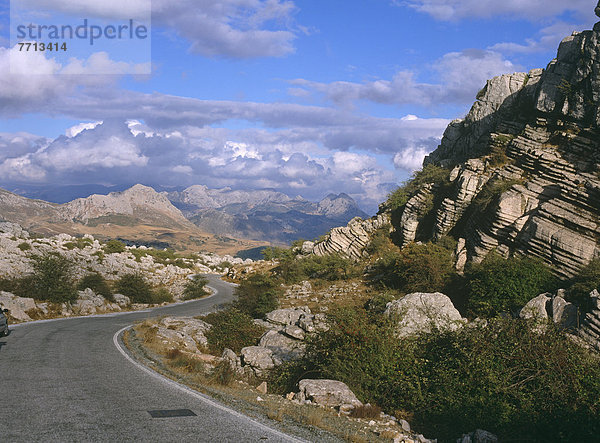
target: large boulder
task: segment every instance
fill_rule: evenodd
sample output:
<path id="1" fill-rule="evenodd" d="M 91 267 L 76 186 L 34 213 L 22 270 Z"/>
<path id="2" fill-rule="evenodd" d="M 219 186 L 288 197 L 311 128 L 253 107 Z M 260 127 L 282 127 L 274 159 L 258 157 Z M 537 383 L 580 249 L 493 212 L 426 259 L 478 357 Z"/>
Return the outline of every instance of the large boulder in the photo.
<path id="1" fill-rule="evenodd" d="M 9 309 L 9 315 L 14 319 L 18 321 L 29 321 L 33 319 L 26 312 L 36 309 L 36 304 L 33 298 L 25 298 L 16 296 L 10 292 L 0 291 L 0 307 Z"/>
<path id="2" fill-rule="evenodd" d="M 494 443 L 498 442 L 498 437 L 495 435 L 485 430 L 477 429 L 477 430 L 468 434 L 464 434 L 461 438 L 457 439 L 457 443 Z"/>
<path id="3" fill-rule="evenodd" d="M 284 331 L 270 330 L 265 333 L 261 338 L 259 342 L 259 346 L 267 348 L 272 352 L 273 359 L 276 364 L 280 364 L 285 361 L 293 360 L 301 357 L 304 353 L 305 346 L 302 341 L 289 337 Z"/>
<path id="4" fill-rule="evenodd" d="M 397 319 L 396 333 L 400 338 L 425 332 L 430 332 L 434 329 L 447 329 L 454 330 L 458 328 L 466 322 L 452 303 L 449 297 L 441 293 L 412 293 L 398 300 L 393 301 L 387 304 L 384 314 L 389 317 Z"/>
<path id="5" fill-rule="evenodd" d="M 308 307 L 300 307 L 298 308 L 292 308 L 278 309 L 270 312 L 266 314 L 266 320 L 271 323 L 275 325 L 296 325 L 301 316 L 312 313 Z"/>
<path id="6" fill-rule="evenodd" d="M 272 356 L 273 352 L 269 349 L 261 346 L 250 346 L 241 349 L 241 361 L 242 365 L 251 367 L 254 372 L 259 376 L 263 375 L 266 370 L 272 369 L 275 365 Z"/>
<path id="7" fill-rule="evenodd" d="M 115 294 L 114 293 L 113 298 L 118 306 L 122 308 L 128 307 L 131 303 L 131 302 L 130 298 L 122 294 Z"/>
<path id="8" fill-rule="evenodd" d="M 194 353 L 198 352 L 197 344 L 195 340 L 187 334 L 179 330 L 169 328 L 159 325 L 158 329 L 156 333 L 157 337 L 168 347 L 183 349 L 188 352 L 192 352 Z"/>
<path id="9" fill-rule="evenodd" d="M 301 400 L 309 400 L 319 405 L 331 407 L 338 407 L 342 405 L 362 406 L 362 404 L 345 383 L 334 380 L 323 379 L 319 380 L 315 379 L 304 379 L 299 382 L 299 392 L 296 397 Z"/>
<path id="10" fill-rule="evenodd" d="M 77 315 L 89 315 L 96 314 L 99 310 L 105 306 L 106 301 L 104 297 L 95 293 L 92 289 L 88 288 L 84 290 L 79 292 L 78 298 L 72 305 L 72 312 Z"/>
<path id="11" fill-rule="evenodd" d="M 548 308 L 551 301 L 551 297 L 547 294 L 541 294 L 536 297 L 528 302 L 521 310 L 518 317 L 525 319 L 534 319 L 540 321 L 544 321 L 549 318 L 548 313 Z"/>
<path id="12" fill-rule="evenodd" d="M 552 302 L 552 313 L 553 321 L 560 326 L 566 328 L 576 328 L 578 325 L 578 310 L 577 306 L 562 299 L 564 298 L 556 296 Z"/>

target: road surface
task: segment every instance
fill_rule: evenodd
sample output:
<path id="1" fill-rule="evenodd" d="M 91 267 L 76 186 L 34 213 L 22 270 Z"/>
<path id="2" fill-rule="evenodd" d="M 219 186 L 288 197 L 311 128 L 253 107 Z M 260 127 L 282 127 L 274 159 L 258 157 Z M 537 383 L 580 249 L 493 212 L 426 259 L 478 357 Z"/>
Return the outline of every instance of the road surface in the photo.
<path id="1" fill-rule="evenodd" d="M 13 327 L 11 335 L 0 339 L 0 442 L 37 441 L 50 442 L 121 441 L 168 442 L 189 442 L 294 441 L 294 439 L 240 415 L 214 406 L 141 369 L 126 359 L 112 342 L 115 333 L 135 321 L 160 315 L 197 315 L 232 299 L 232 286 L 219 280 L 216 276 L 210 276 L 210 285 L 217 290 L 217 294 L 209 298 L 188 303 L 154 309 L 150 312 L 135 312 L 112 316 L 91 317 L 24 324 Z M 152 418 L 148 411 L 190 409 L 197 416 L 162 418 Z"/>

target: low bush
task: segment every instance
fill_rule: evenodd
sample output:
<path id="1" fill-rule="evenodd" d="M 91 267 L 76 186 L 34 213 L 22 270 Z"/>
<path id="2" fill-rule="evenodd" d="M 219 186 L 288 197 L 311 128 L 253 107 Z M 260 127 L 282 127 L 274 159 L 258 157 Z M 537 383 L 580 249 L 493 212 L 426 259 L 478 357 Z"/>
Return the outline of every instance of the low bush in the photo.
<path id="1" fill-rule="evenodd" d="M 97 294 L 101 295 L 105 298 L 110 301 L 114 301 L 112 292 L 109 285 L 102 275 L 97 273 L 93 273 L 85 276 L 80 280 L 77 286 L 77 290 L 86 290 L 84 289 L 89 288 Z"/>
<path id="2" fill-rule="evenodd" d="M 141 274 L 125 274 L 116 281 L 115 286 L 116 292 L 128 296 L 133 303 L 153 303 L 153 293 L 152 288 L 146 280 Z"/>
<path id="3" fill-rule="evenodd" d="M 539 260 L 525 257 L 514 257 L 505 259 L 492 251 L 480 264 L 471 265 L 466 271 L 467 303 L 468 310 L 471 315 L 489 317 L 494 316 L 502 312 L 509 312 L 514 314 L 529 301 L 541 293 L 555 289 L 556 280 L 549 267 Z"/>
<path id="4" fill-rule="evenodd" d="M 243 347 L 256 345 L 258 341 L 264 332 L 264 328 L 259 326 L 254 323 L 252 317 L 234 308 L 209 314 L 202 319 L 211 324 L 212 328 L 206 332 L 206 336 L 210 350 L 216 355 L 220 356 L 225 348 L 229 348 L 239 354 Z"/>
<path id="5" fill-rule="evenodd" d="M 279 265 L 273 270 L 274 274 L 280 278 L 287 284 L 297 283 L 303 280 L 312 279 L 330 281 L 344 280 L 358 276 L 361 273 L 359 267 L 350 259 L 339 254 L 328 254 L 323 256 L 312 255 L 305 257 L 295 257 L 291 256 L 281 260 Z"/>
<path id="6" fill-rule="evenodd" d="M 309 341 L 306 355 L 302 360 L 285 364 L 275 370 L 271 380 L 272 386 L 281 392 L 289 392 L 301 378 L 328 378 L 343 381 L 355 392 L 361 401 L 379 405 L 388 412 L 402 411 L 402 415 L 413 417 L 411 424 L 422 433 L 435 436 L 442 441 L 450 441 L 473 429 L 482 428 L 499 435 L 501 441 L 594 441 L 600 430 L 600 363 L 598 357 L 571 341 L 564 332 L 551 326 L 541 331 L 528 322 L 520 319 L 493 319 L 485 326 L 470 326 L 455 331 L 437 332 L 400 340 L 394 336 L 392 325 L 380 320 L 374 320 L 364 312 L 345 309 L 329 315 L 330 329 Z"/>
<path id="7" fill-rule="evenodd" d="M 166 302 L 169 303 L 175 301 L 172 295 L 166 287 L 160 287 L 152 291 L 151 299 L 151 303 L 156 304 L 161 304 Z"/>
<path id="8" fill-rule="evenodd" d="M 233 304 L 236 309 L 254 318 L 263 318 L 265 314 L 277 308 L 279 304 L 279 298 L 282 294 L 282 290 L 278 282 L 270 276 L 263 274 L 255 274 L 240 282 L 240 285 L 236 288 L 235 293 L 237 297 Z"/>
<path id="9" fill-rule="evenodd" d="M 432 183 L 439 186 L 445 186 L 449 181 L 450 170 L 430 164 L 428 164 L 421 170 L 415 172 L 410 180 L 406 182 L 400 187 L 389 194 L 385 205 L 390 211 L 395 211 L 402 208 L 413 195 L 415 194 L 426 184 Z"/>
<path id="10" fill-rule="evenodd" d="M 17 247 L 22 251 L 32 250 L 31 249 L 31 245 L 27 242 L 21 242 Z"/>
<path id="11" fill-rule="evenodd" d="M 572 279 L 568 293 L 569 300 L 578 304 L 586 312 L 592 309 L 591 308 L 589 294 L 593 289 L 600 289 L 600 259 L 593 259 L 588 265 L 581 269 L 579 273 Z"/>
<path id="12" fill-rule="evenodd" d="M 455 242 L 451 239 L 444 239 L 437 243 L 427 243 L 423 244 L 411 243 L 401 250 L 383 255 L 372 267 L 370 273 L 373 279 L 381 286 L 398 290 L 403 293 L 444 291 L 456 273 L 454 266 L 454 256 Z"/>
<path id="13" fill-rule="evenodd" d="M 107 242 L 104 246 L 104 252 L 107 254 L 125 252 L 126 248 L 124 243 L 118 240 L 114 239 L 112 239 Z"/>
<path id="14" fill-rule="evenodd" d="M 204 277 L 200 275 L 194 275 L 191 279 L 186 282 L 183 293 L 184 295 L 183 300 L 192 300 L 201 298 L 206 296 L 210 293 L 204 288 L 208 284 L 208 280 Z"/>

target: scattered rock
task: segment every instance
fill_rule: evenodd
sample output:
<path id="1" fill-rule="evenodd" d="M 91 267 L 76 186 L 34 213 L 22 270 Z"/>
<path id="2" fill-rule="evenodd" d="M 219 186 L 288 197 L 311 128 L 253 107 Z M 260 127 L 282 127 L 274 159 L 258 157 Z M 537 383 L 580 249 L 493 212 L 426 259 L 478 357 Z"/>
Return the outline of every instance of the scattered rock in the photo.
<path id="1" fill-rule="evenodd" d="M 425 332 L 429 332 L 433 329 L 447 329 L 454 330 L 458 328 L 466 322 L 461 316 L 447 296 L 441 293 L 415 293 L 407 295 L 401 299 L 393 301 L 387 304 L 384 314 L 388 316 L 398 317 L 398 322 L 396 328 L 396 332 L 399 337 L 404 337 Z"/>
<path id="2" fill-rule="evenodd" d="M 525 319 L 546 320 L 549 318 L 548 314 L 549 306 L 551 302 L 551 297 L 547 294 L 541 294 L 536 297 L 528 302 L 521 310 L 518 317 Z"/>
<path id="3" fill-rule="evenodd" d="M 457 439 L 457 443 L 494 443 L 498 442 L 498 437 L 493 434 L 489 432 L 484 430 L 479 429 L 475 431 L 468 434 L 464 434 L 461 438 Z"/>
<path id="4" fill-rule="evenodd" d="M 31 317 L 27 313 L 27 311 L 31 311 L 36 309 L 36 304 L 33 298 L 25 298 L 16 296 L 10 292 L 0 291 L 0 307 L 10 310 L 9 315 L 17 321 L 32 321 Z"/>
<path id="5" fill-rule="evenodd" d="M 272 369 L 275 365 L 272 358 L 273 352 L 268 348 L 260 346 L 250 346 L 242 349 L 241 352 L 241 361 L 242 365 L 250 366 L 253 371 L 259 376 L 263 374 L 265 370 Z"/>
<path id="6" fill-rule="evenodd" d="M 267 390 L 268 390 L 266 381 L 261 382 L 256 388 L 257 391 L 263 394 L 267 394 Z"/>
<path id="7" fill-rule="evenodd" d="M 259 342 L 259 346 L 267 348 L 272 352 L 273 359 L 277 364 L 281 364 L 283 362 L 297 359 L 303 355 L 305 346 L 303 342 L 289 337 L 279 331 L 271 330 L 265 333 L 261 338 Z"/>
<path id="8" fill-rule="evenodd" d="M 339 381 L 323 379 L 322 380 L 304 379 L 299 382 L 299 392 L 296 397 L 302 401 L 309 400 L 319 405 L 331 407 L 338 407 L 342 405 L 350 404 L 356 407 L 363 404 L 358 400 L 353 392 L 349 389 L 347 385 Z"/>
<path id="9" fill-rule="evenodd" d="M 295 325 L 303 314 L 311 314 L 309 307 L 300 307 L 298 308 L 292 308 L 278 309 L 270 312 L 266 314 L 266 320 L 272 324 L 281 325 Z"/>

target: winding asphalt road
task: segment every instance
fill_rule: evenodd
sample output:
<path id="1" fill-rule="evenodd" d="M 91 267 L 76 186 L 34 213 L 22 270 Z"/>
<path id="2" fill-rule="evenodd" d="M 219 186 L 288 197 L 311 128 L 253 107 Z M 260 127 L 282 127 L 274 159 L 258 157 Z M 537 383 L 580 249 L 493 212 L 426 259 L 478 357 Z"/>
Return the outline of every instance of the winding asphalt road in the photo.
<path id="1" fill-rule="evenodd" d="M 219 280 L 216 276 L 209 276 L 210 285 L 217 290 L 216 295 L 202 300 L 154 309 L 148 312 L 135 312 L 117 315 L 28 323 L 12 327 L 11 335 L 0 340 L 0 442 L 28 441 L 64 442 L 105 441 L 184 442 L 293 441 L 297 440 L 224 408 L 215 406 L 138 367 L 124 357 L 112 341 L 115 333 L 135 321 L 160 315 L 197 315 L 232 299 L 232 286 Z M 166 418 L 152 418 L 148 410 L 191 409 L 197 416 Z"/>

